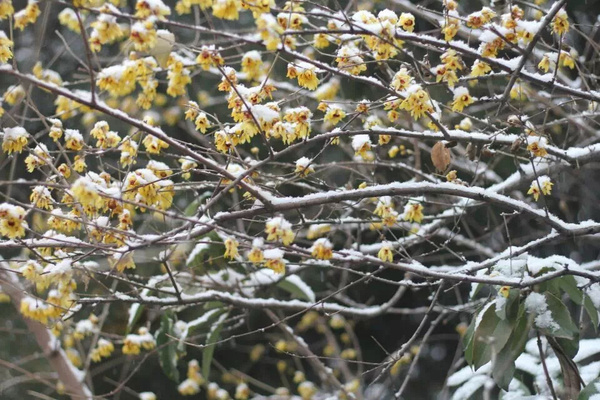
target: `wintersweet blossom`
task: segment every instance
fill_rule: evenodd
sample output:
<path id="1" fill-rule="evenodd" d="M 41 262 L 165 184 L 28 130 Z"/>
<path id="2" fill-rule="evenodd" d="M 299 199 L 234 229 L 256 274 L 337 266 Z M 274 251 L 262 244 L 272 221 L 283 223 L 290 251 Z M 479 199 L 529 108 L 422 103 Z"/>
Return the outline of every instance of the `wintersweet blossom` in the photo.
<path id="1" fill-rule="evenodd" d="M 550 195 L 552 188 L 553 184 L 548 176 L 544 175 L 533 180 L 527 193 L 528 194 L 532 195 L 535 201 L 538 201 L 540 194 L 542 194 L 545 196 Z"/>
<path id="2" fill-rule="evenodd" d="M 321 259 L 326 260 L 333 258 L 333 245 L 328 239 L 324 238 L 320 238 L 315 241 L 312 246 L 310 250 L 313 257 L 317 259 Z"/>
<path id="3" fill-rule="evenodd" d="M 22 207 L 13 205 L 6 203 L 2 203 L 0 206 L 0 235 L 13 239 L 23 237 L 28 226 L 27 222 L 25 220 L 25 211 Z"/>
<path id="4" fill-rule="evenodd" d="M 14 153 L 12 152 L 20 153 L 27 144 L 30 136 L 28 132 L 22 127 L 17 126 L 12 128 L 4 128 L 3 132 L 2 149 L 5 152 L 9 154 Z"/>
<path id="5" fill-rule="evenodd" d="M 402 219 L 406 221 L 413 222 L 421 223 L 423 216 L 423 205 L 417 201 L 411 200 L 404 206 L 404 211 L 402 215 Z"/>

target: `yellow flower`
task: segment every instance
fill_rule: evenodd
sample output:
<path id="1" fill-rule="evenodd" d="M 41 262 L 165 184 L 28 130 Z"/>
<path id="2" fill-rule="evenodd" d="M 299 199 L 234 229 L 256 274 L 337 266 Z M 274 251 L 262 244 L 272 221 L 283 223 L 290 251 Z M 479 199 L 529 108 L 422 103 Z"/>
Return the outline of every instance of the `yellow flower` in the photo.
<path id="1" fill-rule="evenodd" d="M 336 125 L 338 123 L 344 118 L 345 118 L 346 114 L 345 112 L 341 107 L 333 105 L 329 107 L 327 112 L 324 117 L 324 121 L 331 123 L 332 125 Z"/>
<path id="2" fill-rule="evenodd" d="M 224 64 L 224 61 L 222 57 L 216 49 L 214 45 L 207 46 L 203 45 L 196 59 L 196 62 L 199 63 L 203 70 L 208 70 L 212 66 L 219 66 Z"/>
<path id="3" fill-rule="evenodd" d="M 13 43 L 6 35 L 3 31 L 0 31 L 0 62 L 4 63 L 11 59 L 13 55 L 12 51 Z M 0 2 L 0 8 L 1 6 L 2 2 L 1 4 Z"/>
<path id="4" fill-rule="evenodd" d="M 194 380 L 187 378 L 189 379 L 186 379 L 178 385 L 178 391 L 181 395 L 186 396 L 191 396 L 196 394 L 200 392 L 200 388 L 198 384 Z"/>
<path id="5" fill-rule="evenodd" d="M 460 20 L 451 16 L 452 15 L 457 15 L 456 11 L 452 13 L 448 12 L 448 16 L 442 23 L 443 27 L 442 32 L 444 35 L 444 41 L 448 41 L 452 40 L 457 33 L 460 27 Z"/>
<path id="6" fill-rule="evenodd" d="M 475 102 L 469 93 L 467 88 L 461 87 L 454 90 L 454 99 L 452 103 L 452 110 L 456 112 L 461 112 L 467 106 Z"/>
<path id="7" fill-rule="evenodd" d="M 25 234 L 25 229 L 29 227 L 25 219 L 25 211 L 22 207 L 13 205 L 6 203 L 2 203 L 0 206 L 0 235 L 13 239 L 23 237 Z"/>
<path id="8" fill-rule="evenodd" d="M 384 241 L 379 251 L 378 252 L 378 258 L 383 261 L 386 262 L 392 262 L 393 260 L 393 247 L 391 243 L 386 241 Z"/>
<path id="9" fill-rule="evenodd" d="M 535 157 L 545 157 L 547 154 L 546 146 L 547 148 L 547 139 L 542 136 L 533 135 L 527 136 L 527 150 L 531 152 L 531 155 Z"/>
<path id="10" fill-rule="evenodd" d="M 64 131 L 65 141 L 65 145 L 66 149 L 77 151 L 81 150 L 83 148 L 84 144 L 83 138 L 79 131 L 75 129 L 67 129 Z"/>
<path id="11" fill-rule="evenodd" d="M 238 245 L 239 245 L 238 241 L 231 237 L 230 237 L 226 239 L 224 243 L 225 247 L 225 252 L 224 257 L 227 258 L 232 259 L 232 260 L 239 256 L 238 249 Z"/>
<path id="12" fill-rule="evenodd" d="M 196 129 L 202 133 L 206 133 L 207 129 L 211 127 L 211 124 L 207 117 L 207 116 L 204 112 L 200 112 L 196 118 L 195 119 L 195 125 Z"/>
<path id="13" fill-rule="evenodd" d="M 31 193 L 30 198 L 31 203 L 36 207 L 43 209 L 51 210 L 54 207 L 52 206 L 53 200 L 51 194 L 47 187 L 39 185 L 34 187 Z"/>
<path id="14" fill-rule="evenodd" d="M 423 206 L 419 202 L 413 201 L 409 201 L 404 208 L 404 212 L 402 216 L 403 220 L 413 222 L 421 223 L 423 217 Z"/>
<path id="15" fill-rule="evenodd" d="M 263 62 L 260 53 L 255 50 L 247 52 L 243 55 L 241 63 L 241 68 L 242 72 L 246 74 L 246 80 L 254 80 L 259 78 L 262 74 L 262 68 Z"/>
<path id="16" fill-rule="evenodd" d="M 85 161 L 85 158 L 78 155 L 74 158 L 73 168 L 76 172 L 81 173 L 87 168 L 87 165 Z"/>
<path id="17" fill-rule="evenodd" d="M 237 385 L 235 393 L 235 399 L 238 400 L 246 400 L 249 398 L 250 394 L 250 390 L 247 384 L 243 383 L 241 383 Z"/>
<path id="18" fill-rule="evenodd" d="M 551 64 L 550 62 L 550 58 L 551 54 L 547 53 L 546 53 L 538 64 L 538 68 L 544 71 L 544 72 L 548 72 L 549 69 Z"/>
<path id="19" fill-rule="evenodd" d="M 254 239 L 252 248 L 250 252 L 248 254 L 248 260 L 254 264 L 256 265 L 262 263 L 264 260 L 264 255 L 262 249 L 261 250 L 262 244 L 262 239 Z"/>
<path id="20" fill-rule="evenodd" d="M 531 182 L 530 188 L 527 194 L 531 194 L 534 198 L 537 202 L 541 193 L 546 196 L 551 194 L 553 184 L 548 176 L 544 175 L 539 177 Z M 539 183 L 540 186 L 538 186 L 538 181 Z"/>
<path id="21" fill-rule="evenodd" d="M 0 0 L 0 20 L 6 19 L 14 13 L 14 9 L 12 5 L 12 0 Z"/>
<path id="22" fill-rule="evenodd" d="M 409 111 L 415 120 L 419 119 L 427 113 L 433 112 L 433 107 L 429 96 L 426 91 L 422 89 L 420 85 L 411 85 L 407 90 L 409 95 L 401 102 L 399 107 L 404 110 Z"/>
<path id="23" fill-rule="evenodd" d="M 135 9 L 136 9 L 135 16 L 139 18 L 146 18 L 151 16 L 155 16 L 163 20 L 166 16 L 171 14 L 170 8 L 163 3 L 162 0 L 139 0 L 136 2 Z"/>
<path id="24" fill-rule="evenodd" d="M 292 243 L 294 239 L 295 235 L 292 230 L 292 225 L 288 221 L 281 217 L 276 217 L 269 219 L 266 223 L 265 232 L 268 236 L 266 240 L 273 241 L 281 240 L 284 245 L 288 245 Z"/>
<path id="25" fill-rule="evenodd" d="M 355 152 L 355 155 L 360 155 L 363 159 L 367 159 L 367 152 L 371 150 L 372 144 L 368 134 L 366 134 L 354 135 L 352 142 L 352 146 Z"/>
<path id="26" fill-rule="evenodd" d="M 24 88 L 20 85 L 11 85 L 5 91 L 3 99 L 10 105 L 14 105 L 24 99 L 26 94 Z"/>
<path id="27" fill-rule="evenodd" d="M 127 269 L 135 269 L 136 267 L 133 256 L 133 252 L 131 251 L 124 254 L 120 253 L 115 253 L 109 260 L 109 264 L 110 262 L 112 268 L 116 268 L 118 272 L 123 273 Z"/>
<path id="28" fill-rule="evenodd" d="M 413 32 L 415 24 L 415 17 L 410 13 L 402 13 L 399 18 L 398 23 L 398 25 L 402 27 L 405 31 L 409 32 Z"/>
<path id="29" fill-rule="evenodd" d="M 317 259 L 321 259 L 326 260 L 333 258 L 333 252 L 332 250 L 333 246 L 329 240 L 325 238 L 321 238 L 316 240 L 312 246 L 310 250 L 313 257 Z"/>
<path id="30" fill-rule="evenodd" d="M 17 126 L 12 128 L 4 128 L 4 132 L 2 146 L 2 150 L 10 154 L 13 152 L 18 152 L 19 154 L 28 143 L 29 133 L 22 127 Z"/>
<path id="31" fill-rule="evenodd" d="M 482 76 L 486 74 L 491 71 L 491 69 L 490 65 L 482 61 L 478 60 L 476 60 L 473 65 L 471 71 L 470 76 L 475 77 Z"/>
<path id="32" fill-rule="evenodd" d="M 14 14 L 14 24 L 15 28 L 22 30 L 28 25 L 34 23 L 37 19 L 41 12 L 37 0 L 29 0 L 27 6 L 22 10 Z"/>
<path id="33" fill-rule="evenodd" d="M 278 249 L 268 249 L 263 252 L 265 260 L 265 267 L 272 269 L 276 273 L 281 274 L 285 273 L 286 262 L 283 258 L 284 254 L 282 250 Z"/>
<path id="34" fill-rule="evenodd" d="M 143 20 L 136 22 L 132 25 L 130 34 L 130 38 L 134 45 L 134 48 L 138 51 L 146 51 L 151 49 L 155 47 L 157 40 L 157 34 L 153 20 L 149 19 L 147 20 Z"/>
<path id="35" fill-rule="evenodd" d="M 560 53 L 559 60 L 562 67 L 567 67 L 571 69 L 575 69 L 575 60 L 573 56 L 565 51 L 561 51 Z"/>
<path id="36" fill-rule="evenodd" d="M 407 69 L 403 67 L 395 74 L 392 80 L 391 85 L 392 88 L 397 91 L 402 91 L 407 89 L 412 82 L 412 78 L 409 73 Z"/>
<path id="37" fill-rule="evenodd" d="M 316 393 L 317 393 L 317 389 L 316 387 L 312 382 L 308 381 L 303 381 L 305 382 L 300 383 L 297 388 L 298 392 L 303 400 L 311 400 Z"/>
<path id="38" fill-rule="evenodd" d="M 296 164 L 295 173 L 302 177 L 307 177 L 310 173 L 314 173 L 314 169 L 310 164 L 311 160 L 306 157 L 302 157 L 296 161 Z"/>
<path id="39" fill-rule="evenodd" d="M 552 28 L 555 33 L 561 35 L 566 34 L 569 30 L 569 25 L 568 16 L 565 10 L 561 8 L 558 12 L 553 19 L 551 23 Z"/>
<path id="40" fill-rule="evenodd" d="M 102 358 L 106 358 L 110 356 L 114 350 L 114 346 L 112 342 L 103 338 L 99 338 L 96 348 L 92 350 L 91 359 L 95 362 L 99 362 Z"/>
<path id="41" fill-rule="evenodd" d="M 432 69 L 436 76 L 436 82 L 441 82 L 439 81 L 447 82 L 449 88 L 453 88 L 458 79 L 457 75 L 454 69 L 449 69 L 445 64 L 441 64 Z"/>
<path id="42" fill-rule="evenodd" d="M 240 0 L 215 0 L 212 6 L 212 12 L 214 17 L 229 20 L 235 20 L 239 19 L 239 10 L 242 8 Z"/>
<path id="43" fill-rule="evenodd" d="M 329 46 L 330 42 L 326 34 L 324 33 L 318 33 L 314 35 L 314 47 L 317 49 L 323 49 Z"/>
<path id="44" fill-rule="evenodd" d="M 161 150 L 169 147 L 169 144 L 165 142 L 160 139 L 150 135 L 147 135 L 142 142 L 147 152 L 151 154 L 160 154 Z"/>

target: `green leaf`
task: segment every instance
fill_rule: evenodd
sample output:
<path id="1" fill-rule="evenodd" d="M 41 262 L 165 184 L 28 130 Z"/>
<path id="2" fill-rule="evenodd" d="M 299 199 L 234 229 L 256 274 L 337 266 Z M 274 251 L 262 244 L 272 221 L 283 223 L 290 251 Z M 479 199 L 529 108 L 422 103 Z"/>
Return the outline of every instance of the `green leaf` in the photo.
<path id="1" fill-rule="evenodd" d="M 156 339 L 158 350 L 159 362 L 166 376 L 170 379 L 176 382 L 179 382 L 179 372 L 177 369 L 177 346 L 178 342 L 172 339 L 173 333 L 173 326 L 174 326 L 172 314 L 171 312 L 164 312 L 161 318 L 161 322 L 159 330 L 158 329 Z"/>
<path id="2" fill-rule="evenodd" d="M 470 366 L 473 362 L 473 337 L 475 328 L 476 318 L 473 318 L 466 331 L 464 335 L 462 340 L 463 346 L 465 350 L 465 359 Z"/>
<path id="3" fill-rule="evenodd" d="M 203 350 L 202 361 L 202 373 L 205 378 L 209 379 L 210 370 L 215 349 L 214 343 L 219 342 L 220 335 L 224 322 L 228 315 L 228 313 L 223 313 L 217 321 L 213 324 L 212 329 L 207 338 L 206 346 Z"/>
<path id="4" fill-rule="evenodd" d="M 310 302 L 316 301 L 314 293 L 310 288 L 299 276 L 295 275 L 291 275 L 277 283 L 277 286 L 286 291 L 292 295 L 296 297 Z"/>
<path id="5" fill-rule="evenodd" d="M 546 329 L 540 329 L 545 335 L 568 339 L 574 339 L 579 332 L 578 328 L 571 318 L 568 308 L 563 304 L 561 300 L 550 292 L 546 292 L 545 295 L 548 308 L 551 313 L 553 321 L 560 327 L 556 330 Z"/>
<path id="6" fill-rule="evenodd" d="M 133 303 L 129 308 L 128 312 L 129 318 L 128 316 L 128 321 L 126 329 L 126 335 L 132 332 L 133 328 L 141 316 L 145 306 L 139 303 Z M 143 289 L 140 296 L 146 296 L 150 293 L 150 289 Z"/>
<path id="7" fill-rule="evenodd" d="M 557 280 L 559 284 L 560 289 L 564 291 L 569 297 L 572 301 L 579 305 L 583 304 L 583 291 L 577 287 L 577 283 L 573 275 L 568 275 L 558 278 Z"/>
<path id="8" fill-rule="evenodd" d="M 495 304 L 493 304 L 483 311 L 484 313 L 479 324 L 475 329 L 472 341 L 473 341 L 473 368 L 478 369 L 485 364 L 490 361 L 492 352 L 491 340 L 495 340 L 495 332 L 499 322 L 501 321 L 496 314 L 495 309 Z"/>
<path id="9" fill-rule="evenodd" d="M 501 306 L 496 308 L 496 313 L 501 320 L 508 319 L 516 320 L 517 315 L 519 307 L 520 290 L 512 288 L 509 292 L 505 302 Z"/>
<path id="10" fill-rule="evenodd" d="M 532 317 L 524 313 L 524 306 L 520 306 L 518 319 L 512 330 L 509 338 L 504 347 L 499 351 L 494 360 L 492 372 L 492 376 L 498 386 L 507 391 L 508 387 L 514 375 L 515 367 L 515 360 L 523 353 L 528 336 L 532 323 Z"/>
<path id="11" fill-rule="evenodd" d="M 591 382 L 587 383 L 586 387 L 581 391 L 577 399 L 578 400 L 589 400 L 595 395 L 600 394 L 600 378 L 597 378 Z"/>
<path id="12" fill-rule="evenodd" d="M 599 323 L 599 319 L 598 312 L 593 303 L 590 297 L 586 294 L 585 293 L 583 304 L 586 311 L 591 321 L 594 328 L 594 331 L 597 332 L 597 330 Z"/>

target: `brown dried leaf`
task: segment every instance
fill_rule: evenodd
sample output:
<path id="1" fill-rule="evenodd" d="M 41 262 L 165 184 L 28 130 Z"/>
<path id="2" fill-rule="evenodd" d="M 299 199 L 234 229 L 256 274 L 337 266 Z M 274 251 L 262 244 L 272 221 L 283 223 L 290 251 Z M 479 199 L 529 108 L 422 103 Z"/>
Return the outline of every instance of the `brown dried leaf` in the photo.
<path id="1" fill-rule="evenodd" d="M 449 149 L 445 146 L 443 142 L 438 142 L 433 146 L 431 154 L 431 158 L 434 165 L 438 171 L 443 172 L 447 169 L 451 161 L 451 153 Z"/>

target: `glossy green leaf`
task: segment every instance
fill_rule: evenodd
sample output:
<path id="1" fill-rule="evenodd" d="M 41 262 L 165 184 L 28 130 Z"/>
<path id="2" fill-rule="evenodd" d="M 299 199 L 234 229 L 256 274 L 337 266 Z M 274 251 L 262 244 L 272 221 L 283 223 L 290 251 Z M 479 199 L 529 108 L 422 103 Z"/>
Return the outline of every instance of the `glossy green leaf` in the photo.
<path id="1" fill-rule="evenodd" d="M 599 323 L 599 319 L 598 312 L 591 299 L 587 294 L 585 294 L 583 304 L 586 311 L 589 317 L 596 333 Z"/>
<path id="2" fill-rule="evenodd" d="M 229 313 L 226 313 L 221 315 L 217 321 L 213 323 L 213 325 L 207 339 L 206 346 L 203 350 L 202 359 L 202 373 L 205 378 L 209 380 L 209 376 L 215 349 L 214 343 L 218 342 L 220 338 L 220 334 L 223 327 L 223 324 Z"/>
<path id="3" fill-rule="evenodd" d="M 514 375 L 515 367 L 515 360 L 523 353 L 524 349 L 532 323 L 532 317 L 526 314 L 522 305 L 519 310 L 519 316 L 516 323 L 513 327 L 511 334 L 504 347 L 498 353 L 495 357 L 492 372 L 492 376 L 498 386 L 507 391 L 508 387 Z"/>
<path id="4" fill-rule="evenodd" d="M 496 314 L 495 309 L 495 304 L 493 304 L 483 311 L 484 313 L 479 324 L 475 329 L 472 341 L 473 343 L 473 366 L 476 370 L 490 361 L 492 352 L 491 341 L 495 339 L 495 332 L 499 322 L 501 321 Z"/>
<path id="5" fill-rule="evenodd" d="M 172 338 L 173 336 L 173 328 L 174 324 L 173 320 L 172 313 L 168 312 L 164 312 L 161 318 L 161 322 L 159 330 L 157 332 L 156 339 L 158 350 L 159 362 L 166 376 L 170 379 L 176 382 L 179 382 L 179 372 L 177 368 L 177 346 L 178 342 Z"/>
<path id="6" fill-rule="evenodd" d="M 579 332 L 578 328 L 572 319 L 568 309 L 559 298 L 548 292 L 545 295 L 549 311 L 551 312 L 552 318 L 558 325 L 558 329 L 540 329 L 545 334 L 559 338 L 574 339 Z"/>
<path id="7" fill-rule="evenodd" d="M 583 304 L 583 291 L 577 287 L 577 283 L 573 275 L 568 275 L 558 278 L 557 280 L 559 284 L 560 289 L 564 291 L 569 297 L 572 301 L 579 305 Z"/>

